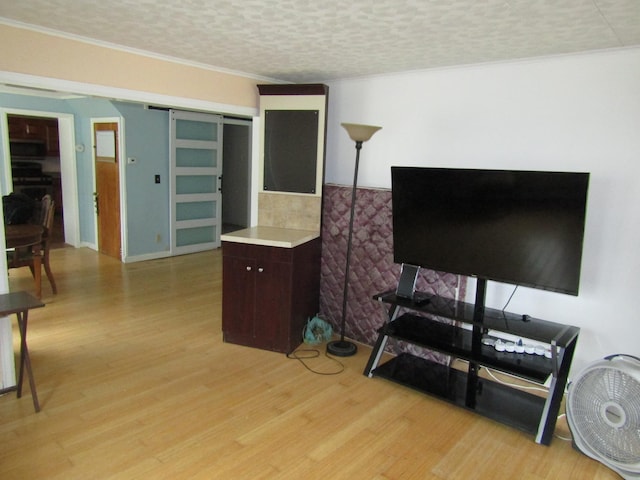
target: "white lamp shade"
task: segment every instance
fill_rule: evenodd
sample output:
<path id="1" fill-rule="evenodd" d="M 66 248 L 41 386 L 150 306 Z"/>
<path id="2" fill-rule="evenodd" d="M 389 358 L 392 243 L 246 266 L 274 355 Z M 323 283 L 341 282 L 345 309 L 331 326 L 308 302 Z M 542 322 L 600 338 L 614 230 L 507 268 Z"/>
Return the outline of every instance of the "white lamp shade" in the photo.
<path id="1" fill-rule="evenodd" d="M 340 123 L 347 131 L 351 139 L 356 142 L 366 142 L 371 138 L 373 134 L 383 127 L 378 126 L 364 125 L 360 124 L 348 123 Z"/>

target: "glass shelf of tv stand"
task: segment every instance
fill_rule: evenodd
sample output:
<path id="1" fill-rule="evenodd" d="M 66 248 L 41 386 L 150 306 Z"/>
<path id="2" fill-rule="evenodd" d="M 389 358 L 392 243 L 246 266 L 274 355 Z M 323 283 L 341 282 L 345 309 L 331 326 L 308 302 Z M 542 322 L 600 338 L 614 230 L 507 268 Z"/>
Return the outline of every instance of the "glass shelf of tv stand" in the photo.
<path id="1" fill-rule="evenodd" d="M 481 390 L 470 397 L 468 393 L 470 379 L 467 373 L 408 353 L 404 353 L 373 369 L 372 375 L 434 396 L 457 406 L 534 435 L 539 431 L 541 420 L 544 414 L 546 398 L 519 390 L 485 379 L 479 379 L 473 388 Z"/>
<path id="2" fill-rule="evenodd" d="M 543 384 L 554 371 L 552 359 L 533 354 L 502 352 L 496 351 L 494 347 L 482 344 L 474 346 L 471 331 L 440 321 L 406 313 L 393 321 L 385 324 L 379 331 L 379 333 L 423 347 L 498 370 L 519 376 L 527 380 Z"/>
<path id="3" fill-rule="evenodd" d="M 515 337 L 521 338 L 565 348 L 575 340 L 579 332 L 579 328 L 530 317 L 523 315 L 485 307 L 482 322 L 474 322 L 474 308 L 473 304 L 416 291 L 414 300 L 397 296 L 393 290 L 375 295 L 374 299 L 391 305 L 450 319 L 471 325 L 475 325 L 485 329 L 503 332 Z"/>

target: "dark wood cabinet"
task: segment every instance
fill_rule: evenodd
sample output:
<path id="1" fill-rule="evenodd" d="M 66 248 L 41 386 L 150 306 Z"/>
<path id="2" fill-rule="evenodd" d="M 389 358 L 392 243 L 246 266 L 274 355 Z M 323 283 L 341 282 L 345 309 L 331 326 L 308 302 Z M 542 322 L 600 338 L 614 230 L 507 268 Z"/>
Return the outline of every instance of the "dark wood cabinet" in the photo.
<path id="1" fill-rule="evenodd" d="M 224 341 L 278 352 L 289 353 L 302 343 L 302 331 L 308 319 L 319 312 L 320 257 L 320 239 L 316 238 L 301 245 L 289 248 L 222 241 L 223 255 L 223 291 L 222 324 Z"/>
<path id="2" fill-rule="evenodd" d="M 23 117 L 17 117 L 12 115 L 8 115 L 8 125 L 9 135 L 10 139 L 25 139 L 26 133 L 26 129 L 25 122 Z"/>
<path id="3" fill-rule="evenodd" d="M 60 152 L 59 143 L 59 132 L 58 123 L 56 119 L 50 119 L 45 121 L 45 140 L 47 151 L 47 156 L 59 156 Z"/>
<path id="4" fill-rule="evenodd" d="M 11 140 L 20 140 L 42 142 L 46 145 L 46 156 L 59 156 L 59 132 L 57 119 L 12 115 L 8 115 L 9 136 Z"/>
<path id="5" fill-rule="evenodd" d="M 40 140 L 44 141 L 46 138 L 46 126 L 45 119 L 35 117 L 31 117 L 8 115 L 9 134 L 11 139 L 28 140 Z"/>
<path id="6" fill-rule="evenodd" d="M 221 235 L 223 254 L 223 284 L 222 319 L 223 341 L 289 354 L 303 342 L 303 330 L 308 320 L 319 313 L 320 280 L 322 187 L 324 180 L 324 152 L 326 129 L 327 87 L 320 84 L 308 85 L 296 85 L 258 86 L 260 94 L 260 125 L 264 126 L 260 132 L 260 188 L 257 193 L 259 224 Z M 301 156 L 307 168 L 301 168 Z"/>

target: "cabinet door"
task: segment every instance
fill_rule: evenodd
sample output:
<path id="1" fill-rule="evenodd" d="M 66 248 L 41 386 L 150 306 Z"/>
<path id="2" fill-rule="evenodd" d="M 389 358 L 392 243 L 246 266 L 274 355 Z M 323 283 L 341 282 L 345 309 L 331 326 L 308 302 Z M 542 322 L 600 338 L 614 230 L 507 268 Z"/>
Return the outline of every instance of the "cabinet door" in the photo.
<path id="1" fill-rule="evenodd" d="M 259 262 L 257 266 L 256 279 L 256 299 L 255 303 L 256 309 L 254 334 L 257 347 L 284 352 L 288 350 L 288 329 L 291 313 L 291 276 L 292 268 L 290 263 L 270 261 L 268 262 Z"/>
<path id="2" fill-rule="evenodd" d="M 24 118 L 8 115 L 8 121 L 9 135 L 10 139 L 26 139 L 26 127 L 25 123 Z"/>
<path id="3" fill-rule="evenodd" d="M 25 137 L 29 139 L 38 140 L 46 140 L 46 128 L 44 120 L 40 119 L 36 119 L 28 118 L 25 123 L 25 127 L 26 133 Z"/>
<path id="4" fill-rule="evenodd" d="M 255 310 L 255 276 L 256 264 L 255 260 L 241 257 L 223 256 L 223 309 L 222 324 L 225 340 L 243 343 L 249 341 L 254 335 L 253 329 Z"/>
<path id="5" fill-rule="evenodd" d="M 57 120 L 48 120 L 46 123 L 46 140 L 47 156 L 59 156 L 59 133 L 58 124 Z"/>

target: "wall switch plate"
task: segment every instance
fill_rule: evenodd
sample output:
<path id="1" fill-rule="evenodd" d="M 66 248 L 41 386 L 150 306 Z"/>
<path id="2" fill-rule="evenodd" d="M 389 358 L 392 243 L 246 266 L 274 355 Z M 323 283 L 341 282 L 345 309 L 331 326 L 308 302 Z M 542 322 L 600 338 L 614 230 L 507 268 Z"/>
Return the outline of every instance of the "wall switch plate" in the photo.
<path id="1" fill-rule="evenodd" d="M 133 164 L 137 163 L 137 158 L 135 157 L 127 157 L 127 164 Z"/>
<path id="2" fill-rule="evenodd" d="M 160 184 L 161 183 L 160 176 L 161 175 L 156 174 L 155 177 L 155 182 L 156 184 Z"/>

